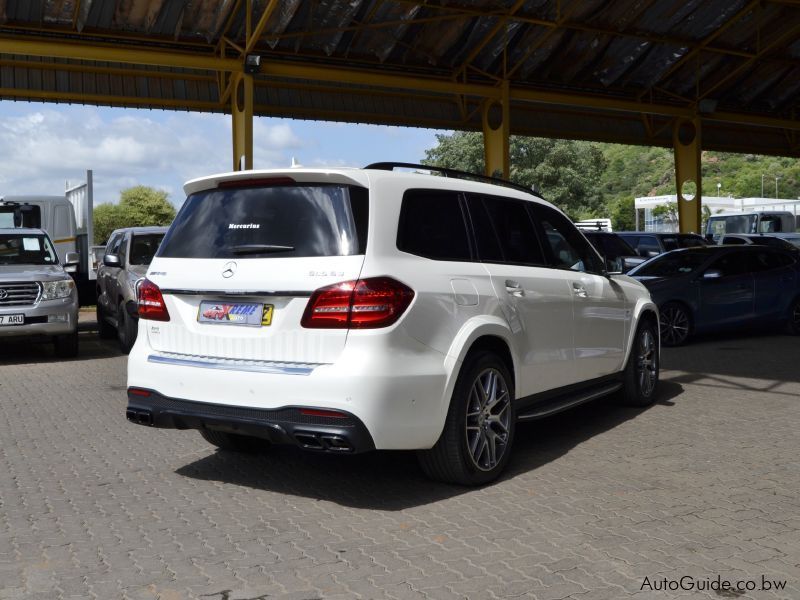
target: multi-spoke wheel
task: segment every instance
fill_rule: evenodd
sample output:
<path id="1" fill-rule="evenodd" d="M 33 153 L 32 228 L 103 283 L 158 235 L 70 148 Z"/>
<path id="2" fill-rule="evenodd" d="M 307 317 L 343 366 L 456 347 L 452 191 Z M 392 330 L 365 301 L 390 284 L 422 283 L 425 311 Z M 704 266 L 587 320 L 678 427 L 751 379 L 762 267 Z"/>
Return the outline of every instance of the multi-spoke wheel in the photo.
<path id="1" fill-rule="evenodd" d="M 489 352 L 477 352 L 468 357 L 461 369 L 454 390 L 443 431 L 440 438 L 433 448 L 418 453 L 421 466 L 428 476 L 438 480 L 465 485 L 478 485 L 490 482 L 501 473 L 508 461 L 515 429 L 514 396 L 513 380 L 506 366 L 498 356 Z"/>
<path id="2" fill-rule="evenodd" d="M 800 335 L 800 298 L 796 298 L 793 302 L 790 308 L 787 326 L 788 332 L 793 335 Z"/>
<path id="3" fill-rule="evenodd" d="M 478 375 L 474 381 L 470 392 L 466 417 L 466 434 L 469 453 L 475 467 L 483 471 L 489 471 L 496 467 L 506 452 L 509 440 L 510 409 L 511 403 L 506 383 L 501 373 L 494 368 L 488 368 Z"/>
<path id="4" fill-rule="evenodd" d="M 660 325 L 661 341 L 664 346 L 676 346 L 684 344 L 689 337 L 691 330 L 691 319 L 687 308 L 679 303 L 670 302 L 662 306 L 660 310 Z"/>
<path id="5" fill-rule="evenodd" d="M 622 397 L 624 404 L 636 406 L 648 406 L 654 401 L 656 389 L 659 377 L 659 349 L 654 320 L 648 319 L 639 323 L 624 374 Z"/>

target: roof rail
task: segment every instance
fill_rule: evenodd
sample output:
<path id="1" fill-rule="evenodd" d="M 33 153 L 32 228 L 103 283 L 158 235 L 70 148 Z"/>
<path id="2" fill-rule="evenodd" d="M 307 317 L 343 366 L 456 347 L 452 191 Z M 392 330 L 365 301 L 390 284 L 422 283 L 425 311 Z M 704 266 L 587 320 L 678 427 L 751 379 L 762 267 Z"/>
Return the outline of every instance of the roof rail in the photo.
<path id="1" fill-rule="evenodd" d="M 539 198 L 540 192 L 535 186 L 531 189 L 519 184 L 500 178 L 477 174 L 459 170 L 436 166 L 401 162 L 378 162 L 367 165 L 364 169 L 371 169 L 393 171 L 396 167 L 418 169 L 439 173 L 446 177 L 465 180 L 470 180 L 498 185 L 535 195 Z"/>

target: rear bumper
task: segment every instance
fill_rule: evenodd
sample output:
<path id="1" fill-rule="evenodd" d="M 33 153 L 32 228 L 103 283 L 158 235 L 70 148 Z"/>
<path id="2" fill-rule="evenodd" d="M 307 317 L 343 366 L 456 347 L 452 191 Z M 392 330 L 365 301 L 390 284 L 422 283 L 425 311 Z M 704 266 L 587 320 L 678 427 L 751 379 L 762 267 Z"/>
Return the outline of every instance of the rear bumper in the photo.
<path id="1" fill-rule="evenodd" d="M 375 446 L 371 436 L 363 423 L 352 414 L 338 411 L 341 416 L 303 414 L 302 407 L 291 406 L 272 409 L 242 407 L 191 401 L 166 397 L 154 391 L 137 388 L 133 394 L 129 389 L 126 418 L 133 423 L 160 428 L 213 430 L 262 438 L 276 444 L 289 444 L 312 450 L 333 453 L 358 453 L 374 450 Z"/>

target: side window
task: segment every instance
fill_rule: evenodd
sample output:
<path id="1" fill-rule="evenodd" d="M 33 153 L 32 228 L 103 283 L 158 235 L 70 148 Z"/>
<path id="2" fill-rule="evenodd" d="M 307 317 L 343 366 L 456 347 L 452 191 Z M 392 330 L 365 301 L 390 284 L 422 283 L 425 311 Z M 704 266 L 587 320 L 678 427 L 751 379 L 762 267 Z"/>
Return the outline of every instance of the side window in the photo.
<path id="1" fill-rule="evenodd" d="M 780 268 L 787 265 L 784 259 L 784 254 L 764 249 L 750 253 L 749 259 L 750 263 L 750 270 L 754 272 L 762 272 Z"/>
<path id="2" fill-rule="evenodd" d="M 706 269 L 717 270 L 721 271 L 723 277 L 727 277 L 739 275 L 749 272 L 750 265 L 748 260 L 747 251 L 741 250 L 737 250 L 726 254 L 716 260 Z"/>
<path id="3" fill-rule="evenodd" d="M 472 261 L 466 224 L 458 193 L 438 190 L 408 190 L 403 197 L 398 227 L 397 248 L 402 251 L 435 260 Z"/>
<path id="4" fill-rule="evenodd" d="M 126 263 L 127 252 L 128 246 L 128 240 L 129 236 L 124 235 L 121 236 L 119 246 L 116 253 L 119 255 L 123 267 Z"/>
<path id="5" fill-rule="evenodd" d="M 122 234 L 116 234 L 111 237 L 108 242 L 106 247 L 105 254 L 113 254 L 117 253 L 122 238 Z"/>
<path id="6" fill-rule="evenodd" d="M 652 236 L 642 236 L 639 238 L 638 249 L 640 256 L 649 257 L 651 252 L 658 254 L 662 253 L 656 237 Z"/>
<path id="7" fill-rule="evenodd" d="M 569 220 L 558 212 L 546 206 L 535 204 L 531 208 L 543 234 L 543 243 L 550 256 L 550 264 L 556 268 L 599 273 L 604 272 L 603 262 L 597 253 Z"/>
<path id="8" fill-rule="evenodd" d="M 479 258 L 484 261 L 528 265 L 537 265 L 541 266 L 546 264 L 540 243 L 524 201 L 491 196 L 479 196 L 470 194 L 467 199 L 477 242 Z"/>
<path id="9" fill-rule="evenodd" d="M 747 242 L 742 238 L 731 236 L 725 236 L 722 241 L 723 244 L 736 245 L 745 245 Z"/>
<path id="10" fill-rule="evenodd" d="M 671 237 L 663 237 L 662 241 L 665 251 L 668 251 L 676 249 L 679 247 L 677 238 Z"/>

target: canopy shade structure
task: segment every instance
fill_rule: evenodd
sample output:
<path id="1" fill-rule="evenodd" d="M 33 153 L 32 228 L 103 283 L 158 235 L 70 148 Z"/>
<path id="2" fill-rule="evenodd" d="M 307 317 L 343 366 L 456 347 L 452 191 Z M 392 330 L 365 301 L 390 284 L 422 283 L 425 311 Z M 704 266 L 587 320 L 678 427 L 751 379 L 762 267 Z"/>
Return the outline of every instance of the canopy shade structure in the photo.
<path id="1" fill-rule="evenodd" d="M 60 101 L 105 105 L 230 112 L 231 74 L 244 71 L 246 55 L 259 55 L 261 62 L 254 79 L 254 115 L 480 130 L 485 100 L 502 100 L 507 85 L 509 133 L 665 146 L 673 145 L 672 118 L 701 118 L 704 149 L 800 156 L 800 0 L 690 0 L 432 0 L 424 2 L 393 0 L 0 0 L 0 97 L 7 99 Z"/>

